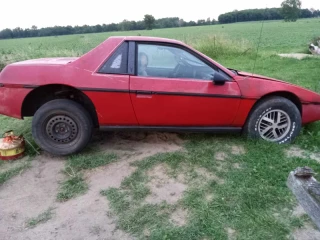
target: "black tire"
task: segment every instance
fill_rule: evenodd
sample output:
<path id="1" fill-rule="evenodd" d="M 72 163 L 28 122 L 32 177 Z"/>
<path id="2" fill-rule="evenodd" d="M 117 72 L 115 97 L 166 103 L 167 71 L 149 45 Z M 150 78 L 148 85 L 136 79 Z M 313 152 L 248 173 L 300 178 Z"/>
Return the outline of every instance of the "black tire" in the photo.
<path id="1" fill-rule="evenodd" d="M 38 109 L 33 118 L 32 125 L 32 133 L 36 143 L 40 146 L 40 148 L 54 155 L 63 156 L 76 153 L 82 150 L 89 142 L 92 136 L 93 128 L 93 124 L 92 119 L 87 111 L 79 104 L 73 101 L 65 99 L 58 99 L 47 102 Z"/>
<path id="2" fill-rule="evenodd" d="M 289 100 L 283 97 L 273 96 L 275 97 L 270 97 L 263 100 L 256 105 L 252 111 L 248 119 L 244 128 L 244 132 L 248 137 L 253 138 L 258 138 L 262 139 L 267 140 L 281 144 L 288 143 L 292 142 L 299 134 L 301 129 L 301 115 L 299 110 L 295 104 Z M 274 128 L 271 128 L 272 123 L 263 120 L 267 113 L 269 116 L 273 116 L 278 117 L 274 114 L 280 114 L 283 118 L 290 119 L 291 123 L 285 130 L 281 129 L 282 133 L 276 128 L 275 130 L 279 137 L 272 139 L 267 139 L 267 135 L 271 134 L 275 136 L 272 132 Z M 263 133 L 262 129 L 263 130 L 269 128 L 268 133 L 267 131 L 263 137 L 259 132 L 259 128 L 261 133 Z"/>

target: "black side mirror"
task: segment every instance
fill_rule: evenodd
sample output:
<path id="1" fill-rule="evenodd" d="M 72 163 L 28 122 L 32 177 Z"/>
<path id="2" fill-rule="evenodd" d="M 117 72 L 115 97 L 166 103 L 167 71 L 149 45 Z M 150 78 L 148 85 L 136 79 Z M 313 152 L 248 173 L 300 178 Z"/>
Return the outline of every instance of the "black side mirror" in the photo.
<path id="1" fill-rule="evenodd" d="M 228 79 L 225 75 L 220 73 L 221 72 L 215 72 L 215 73 L 213 77 L 213 83 L 216 85 L 224 85 L 224 84 Z"/>

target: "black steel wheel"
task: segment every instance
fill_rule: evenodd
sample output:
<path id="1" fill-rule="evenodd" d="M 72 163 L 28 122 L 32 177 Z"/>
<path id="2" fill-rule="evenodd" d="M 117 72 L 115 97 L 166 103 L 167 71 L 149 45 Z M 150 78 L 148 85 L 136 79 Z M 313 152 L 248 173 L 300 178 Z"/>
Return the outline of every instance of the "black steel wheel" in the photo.
<path id="1" fill-rule="evenodd" d="M 41 106 L 35 114 L 32 124 L 32 130 L 33 136 L 37 144 L 44 150 L 54 155 L 67 155 L 79 152 L 87 145 L 91 138 L 93 129 L 93 125 L 92 120 L 88 112 L 79 104 L 70 100 L 62 99 L 56 99 L 48 102 Z"/>

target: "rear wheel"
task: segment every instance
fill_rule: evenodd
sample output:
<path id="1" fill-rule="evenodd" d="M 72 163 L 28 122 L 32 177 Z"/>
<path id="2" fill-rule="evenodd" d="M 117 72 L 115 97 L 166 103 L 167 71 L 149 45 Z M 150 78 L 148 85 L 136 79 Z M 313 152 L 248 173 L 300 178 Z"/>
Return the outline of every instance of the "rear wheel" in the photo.
<path id="1" fill-rule="evenodd" d="M 73 101 L 65 99 L 56 99 L 58 100 L 53 100 L 46 103 L 38 109 L 34 116 L 32 123 L 32 134 L 37 144 L 44 150 L 55 155 L 67 155 L 79 152 L 88 144 L 91 138 L 93 130 L 93 125 L 92 120 L 88 112 L 79 104 Z"/>
<path id="2" fill-rule="evenodd" d="M 260 138 L 267 141 L 271 142 L 282 143 L 289 143 L 293 141 L 298 135 L 301 129 L 301 115 L 296 105 L 289 100 L 285 98 L 281 97 L 271 97 L 267 98 L 256 105 L 248 120 L 244 129 L 245 133 L 250 137 L 255 138 Z"/>

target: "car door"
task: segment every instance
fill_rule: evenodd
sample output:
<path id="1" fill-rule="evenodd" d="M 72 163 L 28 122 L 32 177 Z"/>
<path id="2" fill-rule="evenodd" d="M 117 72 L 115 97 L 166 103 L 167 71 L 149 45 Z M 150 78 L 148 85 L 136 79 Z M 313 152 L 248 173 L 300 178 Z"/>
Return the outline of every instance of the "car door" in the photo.
<path id="1" fill-rule="evenodd" d="M 130 95 L 133 106 L 138 122 L 142 126 L 230 126 L 235 118 L 240 101 L 240 91 L 236 82 L 216 67 L 192 51 L 179 45 L 147 42 L 137 42 L 135 46 L 136 60 L 136 70 L 134 75 L 130 77 Z M 224 84 L 217 85 L 213 83 L 212 79 L 216 72 L 228 79 Z"/>
<path id="2" fill-rule="evenodd" d="M 123 42 L 99 68 L 97 71 L 91 74 L 88 70 L 83 73 L 90 75 L 86 78 L 88 87 L 80 89 L 92 100 L 96 110 L 99 122 L 101 127 L 113 125 L 138 125 L 132 105 L 129 93 L 129 84 L 128 61 L 128 42 Z"/>

